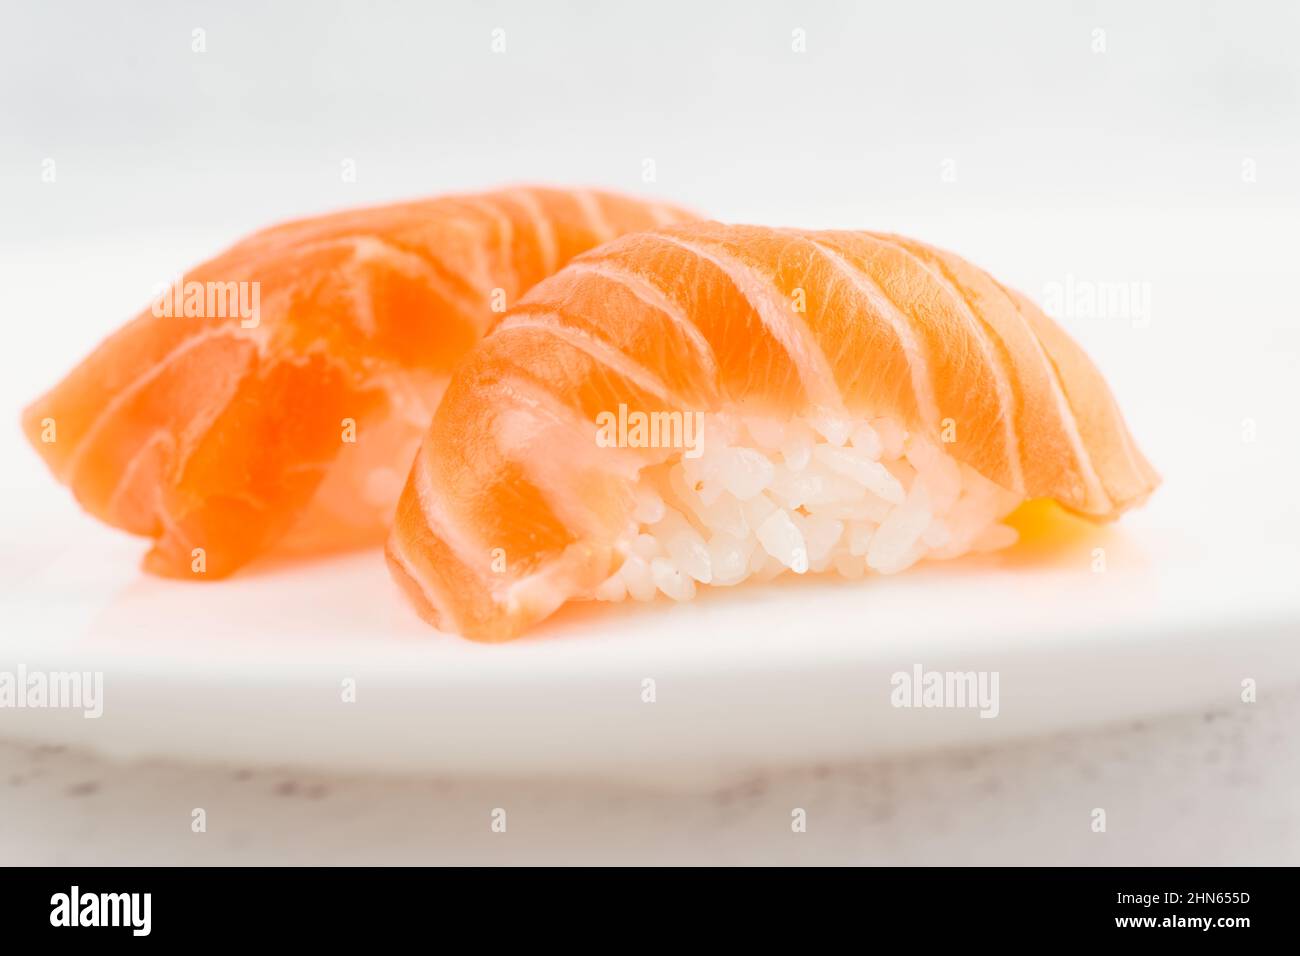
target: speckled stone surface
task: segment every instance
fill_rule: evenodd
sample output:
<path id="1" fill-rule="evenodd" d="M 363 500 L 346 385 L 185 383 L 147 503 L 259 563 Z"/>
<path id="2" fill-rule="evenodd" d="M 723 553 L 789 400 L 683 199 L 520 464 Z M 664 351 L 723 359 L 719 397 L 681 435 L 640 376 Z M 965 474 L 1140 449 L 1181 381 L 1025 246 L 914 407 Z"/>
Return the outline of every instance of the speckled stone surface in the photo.
<path id="1" fill-rule="evenodd" d="M 1300 855 L 1300 690 L 1275 691 L 1257 703 L 976 751 L 926 754 L 876 763 L 769 773 L 711 792 L 659 792 L 588 781 L 382 779 L 171 764 L 114 765 L 68 750 L 0 744 L 0 864 L 485 864 L 504 863 L 707 864 L 1298 864 Z M 1106 833 L 1092 832 L 1093 808 L 1106 812 Z M 806 810 L 807 832 L 792 832 L 792 812 Z M 206 811 L 206 833 L 192 832 L 195 807 Z M 505 832 L 493 832 L 496 810 L 505 810 Z"/>

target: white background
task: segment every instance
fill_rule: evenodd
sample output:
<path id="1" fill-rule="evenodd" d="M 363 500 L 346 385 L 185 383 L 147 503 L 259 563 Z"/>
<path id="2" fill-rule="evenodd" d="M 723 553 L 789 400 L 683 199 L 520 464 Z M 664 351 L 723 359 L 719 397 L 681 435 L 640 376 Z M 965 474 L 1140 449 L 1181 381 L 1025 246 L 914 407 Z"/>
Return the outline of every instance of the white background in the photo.
<path id="1" fill-rule="evenodd" d="M 1148 510 L 1124 526 L 1163 565 L 1162 608 L 1219 618 L 1224 639 L 1263 609 L 1295 608 L 1300 316 L 1294 293 L 1300 202 L 1300 8 L 1288 3 L 820 3 L 133 4 L 129 7 L 6 1 L 0 12 L 0 304 L 8 339 L 0 355 L 2 554 L 8 638 L 29 646 L 69 634 L 102 591 L 138 596 L 130 564 L 142 549 L 82 517 L 23 446 L 17 411 L 144 302 L 154 285 L 269 221 L 351 205 L 524 180 L 599 185 L 658 195 L 730 221 L 894 229 L 955 249 L 1040 300 L 1049 282 L 1142 282 L 1151 292 L 1151 321 L 1062 316 L 1110 378 L 1139 440 L 1168 481 Z M 675 842 L 662 834 L 653 798 L 620 818 L 618 798 L 581 785 L 593 841 L 609 825 L 660 835 L 681 859 L 788 859 L 1011 862 L 1030 859 L 1127 862 L 1275 861 L 1300 858 L 1293 756 L 1279 734 L 1252 733 L 1300 717 L 1295 698 L 1283 696 L 1266 719 L 1234 717 L 1243 732 L 1221 745 L 1197 714 L 1163 732 L 1058 745 L 1038 744 L 988 759 L 1012 815 L 1037 807 L 1047 818 L 1032 840 L 997 839 L 962 773 L 974 757 L 920 756 L 921 776 L 878 766 L 817 776 L 830 834 L 872 834 L 872 840 L 812 842 L 817 851 L 768 843 L 774 819 L 787 838 L 791 785 L 775 784 L 724 839 L 701 796 L 668 803 L 668 816 L 708 820 Z M 81 755 L 46 754 L 36 774 L 21 750 L 0 750 L 18 784 L 0 778 L 1 838 L 28 860 L 95 858 L 219 858 L 188 843 L 188 807 L 219 798 L 223 770 L 96 768 L 87 793 Z M 1075 782 L 1059 786 L 1062 761 L 1092 765 L 1111 802 L 1150 822 L 1177 799 L 1179 830 L 1159 836 L 1130 827 L 1109 851 L 1074 842 L 1071 827 L 1099 799 Z M 561 784 L 514 782 L 515 800 L 541 805 L 519 850 L 591 858 Z M 315 842 L 320 859 L 409 859 L 409 845 L 359 812 Z M 892 828 L 844 796 L 861 776 L 890 780 L 927 813 Z M 236 801 L 240 832 L 265 830 L 282 809 L 271 783 Z M 411 807 L 411 785 L 351 781 L 378 816 Z M 492 789 L 462 782 L 440 821 L 454 829 Z M 1174 643 L 1151 677 L 1177 687 L 1184 670 Z M 1194 832 L 1228 832 L 1220 850 L 1196 856 Z M 55 583 L 32 572 L 56 560 L 80 569 Z M 953 825 L 942 845 L 922 837 L 928 819 Z M 141 778 L 157 782 L 157 801 L 132 799 Z M 42 838 L 15 845 L 17 821 Z M 806 53 L 792 51 L 793 30 L 806 30 Z M 193 29 L 205 30 L 206 53 L 193 52 Z M 132 832 L 129 847 L 94 834 Z M 314 858 L 292 841 L 281 858 Z M 344 160 L 356 162 L 357 182 L 341 179 Z M 54 160 L 57 182 L 41 181 L 44 161 Z M 496 28 L 504 30 L 506 52 L 491 52 Z M 57 843 L 70 826 L 83 843 Z M 1259 438 L 1242 443 L 1246 419 Z"/>

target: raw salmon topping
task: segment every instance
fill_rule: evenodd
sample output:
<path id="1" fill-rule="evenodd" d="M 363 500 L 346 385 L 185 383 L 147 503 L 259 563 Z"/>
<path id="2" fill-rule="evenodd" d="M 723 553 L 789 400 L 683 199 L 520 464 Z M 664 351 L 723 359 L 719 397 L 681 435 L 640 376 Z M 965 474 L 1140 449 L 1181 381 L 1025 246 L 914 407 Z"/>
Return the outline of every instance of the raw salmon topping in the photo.
<path id="1" fill-rule="evenodd" d="M 162 289 L 149 306 L 24 412 L 24 427 L 36 449 L 87 510 L 109 524 L 155 540 L 145 566 L 160 574 L 198 579 L 222 577 L 270 549 L 316 551 L 382 541 L 405 475 L 453 367 L 504 309 L 577 254 L 626 233 L 689 218 L 679 209 L 598 191 L 519 188 L 348 211 L 284 224 L 256 233 Z"/>
<path id="2" fill-rule="evenodd" d="M 408 477 L 387 551 L 395 575 L 434 624 L 477 639 L 513 638 L 570 599 L 691 595 L 696 584 L 734 583 L 752 575 L 837 568 L 842 573 L 890 573 L 924 557 L 944 557 L 1006 543 L 1015 536 L 997 523 L 1018 501 L 1047 497 L 1096 520 L 1109 520 L 1144 500 L 1159 480 L 1136 447 L 1103 378 L 1080 348 L 1030 301 L 951 253 L 894 235 L 692 223 L 626 237 L 582 255 L 511 308 L 455 374 Z"/>

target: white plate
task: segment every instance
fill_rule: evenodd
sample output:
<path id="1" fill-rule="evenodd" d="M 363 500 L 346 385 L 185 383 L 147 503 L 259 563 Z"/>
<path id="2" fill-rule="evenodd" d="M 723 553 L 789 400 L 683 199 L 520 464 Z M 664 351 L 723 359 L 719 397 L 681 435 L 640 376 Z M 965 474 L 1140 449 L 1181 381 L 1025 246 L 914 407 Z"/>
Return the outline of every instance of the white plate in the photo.
<path id="1" fill-rule="evenodd" d="M 572 607 L 519 643 L 485 647 L 431 632 L 405 605 L 377 552 L 264 570 L 223 583 L 201 584 L 156 580 L 135 572 L 141 546 L 77 517 L 62 522 L 79 526 L 46 554 L 20 555 L 28 574 L 8 600 L 0 669 L 102 671 L 104 716 L 89 720 L 74 710 L 0 709 L 0 734 L 87 747 L 121 757 L 163 756 L 388 771 L 629 775 L 670 782 L 777 763 L 829 761 L 926 746 L 972 743 L 1191 706 L 1237 703 L 1245 678 L 1268 688 L 1300 679 L 1294 513 L 1278 524 L 1273 554 L 1238 533 L 1249 524 L 1194 522 L 1167 487 L 1148 510 L 1111 529 L 1088 529 L 1067 540 L 861 582 L 806 580 L 709 594 L 689 605 Z M 998 715 L 985 720 L 975 710 L 895 708 L 891 703 L 893 673 L 925 670 L 998 672 Z M 654 703 L 643 701 L 646 679 L 654 680 Z M 1105 572 L 1094 571 L 1098 547 L 1105 550 Z M 344 702 L 346 681 L 354 681 L 355 702 Z"/>
<path id="2" fill-rule="evenodd" d="M 1239 702 L 1243 680 L 1256 680 L 1260 694 L 1300 678 L 1299 511 L 1296 504 L 1296 319 L 1275 309 L 1288 266 L 1279 260 L 1261 280 L 1258 254 L 1219 249 L 1218 272 L 1205 271 L 1185 250 L 1156 258 L 1131 247 L 1117 261 L 1147 261 L 1160 306 L 1150 326 L 1070 322 L 1111 379 L 1140 440 L 1168 481 L 1146 508 L 1049 549 L 1033 547 L 860 583 L 809 580 L 709 594 L 691 605 L 570 608 L 520 643 L 484 647 L 432 632 L 405 606 L 377 552 L 262 570 L 216 585 L 150 580 L 135 569 L 144 546 L 81 516 L 11 427 L 5 434 L 3 596 L 0 669 L 102 671 L 105 714 L 90 720 L 71 710 L 1 709 L 0 736 L 86 746 L 111 755 L 311 765 L 341 769 L 454 773 L 584 773 L 631 776 L 668 783 L 774 763 L 830 761 L 929 746 L 977 743 L 1189 707 Z M 975 711 L 892 707 L 890 675 L 919 665 L 928 670 L 999 672 L 999 714 L 984 720 Z M 95 333 L 25 327 L 15 331 L 35 370 L 14 366 L 6 391 L 15 406 L 79 354 Z M 975 257 L 994 266 L 1024 246 L 1022 230 L 1010 230 Z M 1170 226 L 1163 249 L 1191 239 L 1191 216 Z M 37 312 L 41 299 L 13 300 L 10 315 Z M 1086 261 L 1099 229 L 1064 261 Z M 1032 271 L 1013 280 L 1033 291 L 1047 274 Z M 115 280 L 105 264 L 95 298 Z M 1094 572 L 1096 548 L 1105 549 L 1106 571 Z M 355 681 L 355 702 L 343 702 L 344 681 Z M 654 680 L 654 703 L 642 701 L 646 679 Z M 1143 243 L 1121 228 L 1113 242 Z M 1232 335 L 1219 323 L 1234 315 Z"/>

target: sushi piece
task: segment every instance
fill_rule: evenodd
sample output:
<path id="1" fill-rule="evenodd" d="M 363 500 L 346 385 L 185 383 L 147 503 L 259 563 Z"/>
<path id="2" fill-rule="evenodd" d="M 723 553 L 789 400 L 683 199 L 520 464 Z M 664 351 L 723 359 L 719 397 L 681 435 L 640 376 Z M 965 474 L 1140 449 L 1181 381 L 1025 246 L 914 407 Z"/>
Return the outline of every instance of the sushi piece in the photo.
<path id="1" fill-rule="evenodd" d="M 428 620 L 439 628 L 488 642 L 513 638 L 570 600 L 689 599 L 700 589 L 789 574 L 832 572 L 848 578 L 899 572 L 917 562 L 1003 547 L 1016 539 L 1002 519 L 1025 500 L 1047 498 L 1096 521 L 1109 521 L 1148 498 L 1159 478 L 1134 444 L 1108 386 L 1080 348 L 1032 303 L 957 256 L 897 235 L 692 223 L 623 238 L 579 257 L 507 312 L 454 376 L 403 490 L 386 551 L 393 574 Z"/>
<path id="2" fill-rule="evenodd" d="M 163 576 L 221 578 L 267 551 L 306 553 L 382 542 L 407 470 L 455 363 L 475 344 L 498 313 L 577 254 L 625 233 L 689 218 L 680 209 L 594 190 L 515 188 L 366 208 L 295 221 L 260 231 L 180 277 L 24 413 L 23 428 L 56 477 L 70 487 L 83 508 L 108 524 L 154 540 L 144 567 Z"/>

